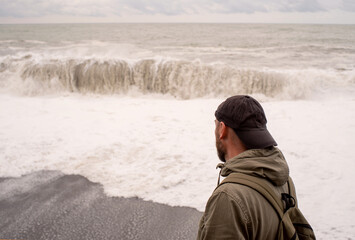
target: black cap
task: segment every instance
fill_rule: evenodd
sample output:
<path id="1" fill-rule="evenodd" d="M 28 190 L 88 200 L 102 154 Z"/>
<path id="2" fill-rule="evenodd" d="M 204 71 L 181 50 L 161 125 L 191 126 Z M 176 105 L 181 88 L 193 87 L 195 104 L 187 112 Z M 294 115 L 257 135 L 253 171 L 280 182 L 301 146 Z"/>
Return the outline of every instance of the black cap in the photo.
<path id="1" fill-rule="evenodd" d="M 215 113 L 215 116 L 218 121 L 225 123 L 225 125 L 233 129 L 237 135 L 246 146 L 247 148 L 252 149 L 259 149 L 266 148 L 272 146 L 276 146 L 277 144 L 267 129 L 266 125 L 267 121 L 265 114 L 262 107 L 258 101 L 251 97 L 246 95 L 237 95 L 228 98 L 220 104 Z"/>

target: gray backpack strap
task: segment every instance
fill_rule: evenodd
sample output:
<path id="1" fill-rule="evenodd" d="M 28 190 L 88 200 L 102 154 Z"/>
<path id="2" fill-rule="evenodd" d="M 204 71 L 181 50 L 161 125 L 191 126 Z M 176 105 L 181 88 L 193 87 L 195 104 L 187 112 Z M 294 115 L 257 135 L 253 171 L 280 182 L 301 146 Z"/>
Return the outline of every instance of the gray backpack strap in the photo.
<path id="1" fill-rule="evenodd" d="M 273 207 L 276 211 L 281 220 L 282 219 L 284 214 L 284 206 L 283 201 L 282 201 L 280 196 L 277 196 L 277 195 L 274 190 L 267 185 L 264 181 L 266 181 L 266 180 L 256 177 L 240 173 L 231 173 L 230 175 L 225 178 L 219 186 L 226 183 L 235 183 L 247 186 L 253 189 L 261 194 Z"/>

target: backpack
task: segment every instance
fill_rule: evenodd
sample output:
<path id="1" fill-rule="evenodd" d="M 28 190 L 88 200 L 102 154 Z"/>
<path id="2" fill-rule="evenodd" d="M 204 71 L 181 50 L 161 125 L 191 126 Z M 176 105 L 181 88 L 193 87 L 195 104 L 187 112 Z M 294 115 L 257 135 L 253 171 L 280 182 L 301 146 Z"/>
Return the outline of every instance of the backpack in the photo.
<path id="1" fill-rule="evenodd" d="M 232 173 L 224 179 L 221 184 L 228 183 L 235 183 L 247 186 L 257 191 L 270 203 L 277 213 L 280 219 L 280 223 L 278 228 L 277 239 L 282 240 L 307 240 L 316 239 L 312 228 L 303 215 L 297 205 L 297 202 L 294 185 L 291 178 L 287 181 L 289 190 L 289 193 L 282 193 L 281 197 L 277 195 L 273 189 L 264 182 L 268 180 L 257 177 L 240 173 Z"/>

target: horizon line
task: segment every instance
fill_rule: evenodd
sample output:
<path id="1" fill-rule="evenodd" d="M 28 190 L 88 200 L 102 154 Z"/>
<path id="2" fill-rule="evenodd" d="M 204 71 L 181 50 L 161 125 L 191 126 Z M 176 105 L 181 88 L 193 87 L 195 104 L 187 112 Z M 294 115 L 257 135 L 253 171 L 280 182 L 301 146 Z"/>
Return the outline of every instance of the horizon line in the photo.
<path id="1" fill-rule="evenodd" d="M 308 23 L 288 22 L 282 23 L 284 22 L 157 22 L 151 21 L 153 22 L 32 22 L 24 23 L 10 22 L 6 23 L 0 22 L 0 25 L 31 25 L 52 24 L 261 24 L 259 25 L 265 24 L 269 24 L 290 25 L 355 25 L 355 23 L 314 23 L 310 22 Z"/>

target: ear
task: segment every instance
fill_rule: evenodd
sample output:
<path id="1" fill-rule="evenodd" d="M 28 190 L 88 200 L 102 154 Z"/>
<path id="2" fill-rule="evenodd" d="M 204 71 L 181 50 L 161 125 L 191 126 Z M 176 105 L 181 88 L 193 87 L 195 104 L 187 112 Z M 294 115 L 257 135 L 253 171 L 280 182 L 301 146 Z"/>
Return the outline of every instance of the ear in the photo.
<path id="1" fill-rule="evenodd" d="M 227 134 L 227 129 L 228 131 L 226 124 L 225 126 L 224 122 L 220 122 L 219 125 L 220 123 L 219 130 L 219 139 L 221 139 L 226 138 Z"/>

